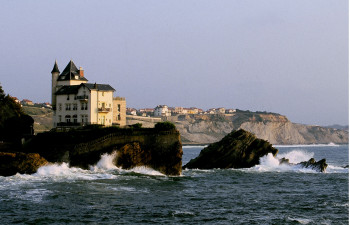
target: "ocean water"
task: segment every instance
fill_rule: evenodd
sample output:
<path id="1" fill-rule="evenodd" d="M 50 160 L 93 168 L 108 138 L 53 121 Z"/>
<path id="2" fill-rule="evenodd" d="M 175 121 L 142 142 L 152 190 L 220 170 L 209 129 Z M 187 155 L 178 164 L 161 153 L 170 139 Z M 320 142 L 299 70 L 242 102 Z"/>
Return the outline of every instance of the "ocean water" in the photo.
<path id="1" fill-rule="evenodd" d="M 349 145 L 333 145 L 291 146 L 276 146 L 279 150 L 278 158 L 285 157 L 296 163 L 307 160 L 313 156 L 317 161 L 325 157 L 329 166 L 326 173 L 320 173 L 296 166 L 279 166 L 276 159 L 269 155 L 261 159 L 260 165 L 247 169 L 184 170 L 180 177 L 169 177 L 151 169 L 143 167 L 127 170 L 118 169 L 111 163 L 112 155 L 103 155 L 97 165 L 92 165 L 89 171 L 70 167 L 66 164 L 58 164 L 42 167 L 33 175 L 17 175 L 9 177 L 0 177 L 0 224 L 349 224 L 349 172 L 347 167 L 349 156 Z M 203 146 L 184 146 L 183 165 L 198 155 Z"/>

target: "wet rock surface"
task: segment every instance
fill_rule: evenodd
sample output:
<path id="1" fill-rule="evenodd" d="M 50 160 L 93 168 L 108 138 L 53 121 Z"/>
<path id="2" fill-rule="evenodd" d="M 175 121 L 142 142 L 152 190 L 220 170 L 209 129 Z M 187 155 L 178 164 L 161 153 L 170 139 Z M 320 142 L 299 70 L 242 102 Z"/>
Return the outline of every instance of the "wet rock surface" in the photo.
<path id="1" fill-rule="evenodd" d="M 210 169 L 214 168 L 248 168 L 259 164 L 259 158 L 266 155 L 271 152 L 275 157 L 278 151 L 278 150 L 272 146 L 269 142 L 258 138 L 251 133 L 241 129 L 237 131 L 233 131 L 222 139 L 221 141 L 211 144 L 207 147 L 203 149 L 198 157 L 192 160 L 183 167 L 186 168 Z"/>
<path id="2" fill-rule="evenodd" d="M 25 174 L 31 174 L 36 172 L 38 168 L 48 163 L 45 159 L 38 154 L 36 153 L 24 153 L 18 152 L 16 153 L 0 152 L 0 176 L 10 176 L 14 175 L 18 173 Z"/>

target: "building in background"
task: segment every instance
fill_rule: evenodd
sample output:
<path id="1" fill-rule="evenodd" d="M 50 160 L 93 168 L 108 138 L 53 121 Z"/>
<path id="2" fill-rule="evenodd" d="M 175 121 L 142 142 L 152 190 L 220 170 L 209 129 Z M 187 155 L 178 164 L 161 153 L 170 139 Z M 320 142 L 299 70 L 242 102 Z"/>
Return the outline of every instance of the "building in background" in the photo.
<path id="1" fill-rule="evenodd" d="M 154 116 L 156 117 L 167 116 L 171 116 L 171 112 L 168 110 L 168 106 L 164 105 L 158 105 L 154 110 Z"/>

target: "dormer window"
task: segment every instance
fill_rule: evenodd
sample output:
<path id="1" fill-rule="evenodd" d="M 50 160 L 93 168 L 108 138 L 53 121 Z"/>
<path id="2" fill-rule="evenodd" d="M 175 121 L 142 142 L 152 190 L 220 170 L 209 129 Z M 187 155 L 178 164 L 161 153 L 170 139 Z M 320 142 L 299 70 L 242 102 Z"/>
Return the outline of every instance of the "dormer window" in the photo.
<path id="1" fill-rule="evenodd" d="M 77 75 L 75 75 L 75 79 L 79 79 L 79 76 Z"/>

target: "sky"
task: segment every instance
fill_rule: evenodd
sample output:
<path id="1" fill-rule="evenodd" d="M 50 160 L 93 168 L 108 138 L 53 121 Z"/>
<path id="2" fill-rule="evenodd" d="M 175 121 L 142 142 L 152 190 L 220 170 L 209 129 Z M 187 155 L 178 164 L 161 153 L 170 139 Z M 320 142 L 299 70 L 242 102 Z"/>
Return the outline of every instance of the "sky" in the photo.
<path id="1" fill-rule="evenodd" d="M 349 10 L 348 0 L 217 0 L 169 0 L 99 1 L 95 0 L 67 1 L 42 0 L 24 1 L 1 0 L 0 17 L 0 82 L 5 92 L 20 99 L 29 99 L 35 102 L 51 102 L 51 71 L 56 59 L 61 73 L 71 59 L 78 67 L 83 67 L 86 78 L 92 83 L 109 84 L 116 89 L 115 96 L 126 97 L 127 107 L 144 108 L 164 104 L 170 106 L 196 107 L 204 109 L 221 107 L 245 110 L 275 112 L 286 116 L 293 122 L 306 124 L 325 125 L 337 124 L 348 125 L 349 109 Z"/>

